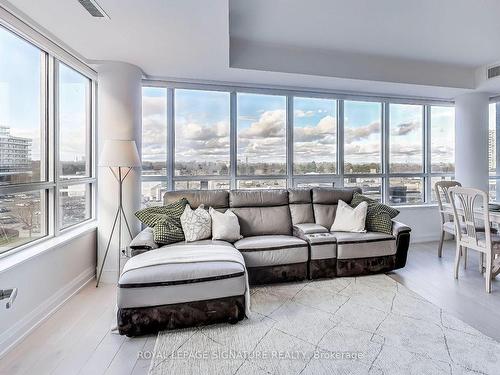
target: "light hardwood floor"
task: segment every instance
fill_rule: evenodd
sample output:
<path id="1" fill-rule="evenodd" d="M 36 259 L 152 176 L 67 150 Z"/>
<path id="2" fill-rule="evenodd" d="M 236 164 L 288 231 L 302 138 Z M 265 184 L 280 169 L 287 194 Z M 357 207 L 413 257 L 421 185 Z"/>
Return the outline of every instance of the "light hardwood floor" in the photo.
<path id="1" fill-rule="evenodd" d="M 96 289 L 92 282 L 84 288 L 13 350 L 0 360 L 0 374 L 90 374 L 94 375 L 103 374 L 147 374 L 150 360 L 138 358 L 139 351 L 153 351 L 156 335 L 132 339 L 109 333 L 113 322 L 115 298 L 115 286 L 104 285 Z M 426 243 L 411 246 L 406 268 L 389 274 L 393 278 L 438 306 L 449 311 L 459 318 L 500 342 L 500 280 L 493 281 L 493 293 L 489 295 L 484 292 L 484 281 L 478 270 L 478 255 L 470 250 L 468 269 L 464 271 L 462 266 L 459 280 L 454 280 L 452 274 L 454 254 L 454 242 L 449 242 L 445 245 L 443 258 L 437 258 L 437 243 Z"/>

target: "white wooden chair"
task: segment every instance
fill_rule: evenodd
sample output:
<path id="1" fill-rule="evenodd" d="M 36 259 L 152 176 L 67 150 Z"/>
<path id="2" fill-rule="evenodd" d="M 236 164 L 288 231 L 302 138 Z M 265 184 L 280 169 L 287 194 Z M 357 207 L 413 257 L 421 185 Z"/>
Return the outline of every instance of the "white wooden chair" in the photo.
<path id="1" fill-rule="evenodd" d="M 484 257 L 486 258 L 485 272 L 486 288 L 487 293 L 491 293 L 491 279 L 499 273 L 500 267 L 499 261 L 496 257 L 500 254 L 500 235 L 491 233 L 490 225 L 479 225 L 478 222 L 489 223 L 488 197 L 487 193 L 477 189 L 456 186 L 448 189 L 449 199 L 453 208 L 456 238 L 456 251 L 454 273 L 455 278 L 458 279 L 458 275 L 460 259 L 460 252 L 462 247 L 472 249 L 481 253 L 480 268 L 483 271 Z"/>
<path id="2" fill-rule="evenodd" d="M 455 234 L 455 225 L 453 221 L 453 216 L 443 210 L 443 204 L 450 204 L 448 189 L 457 186 L 462 186 L 458 181 L 446 181 L 442 180 L 435 183 L 434 187 L 441 219 L 441 235 L 439 244 L 438 249 L 438 257 L 442 257 L 442 250 L 444 238 L 445 234 L 448 233 L 454 236 Z"/>

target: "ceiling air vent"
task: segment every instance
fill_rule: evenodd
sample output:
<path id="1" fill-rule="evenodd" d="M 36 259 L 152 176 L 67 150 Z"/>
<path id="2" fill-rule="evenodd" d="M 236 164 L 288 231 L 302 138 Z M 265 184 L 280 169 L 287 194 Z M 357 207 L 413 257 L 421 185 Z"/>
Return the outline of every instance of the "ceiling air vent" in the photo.
<path id="1" fill-rule="evenodd" d="M 496 65 L 498 66 L 493 66 L 489 68 L 488 67 L 487 74 L 487 78 L 489 79 L 496 78 L 494 77 L 500 76 L 500 65 Z"/>
<path id="2" fill-rule="evenodd" d="M 94 17 L 99 18 L 104 18 L 108 19 L 110 18 L 98 3 L 94 0 L 78 0 L 81 5 Z"/>

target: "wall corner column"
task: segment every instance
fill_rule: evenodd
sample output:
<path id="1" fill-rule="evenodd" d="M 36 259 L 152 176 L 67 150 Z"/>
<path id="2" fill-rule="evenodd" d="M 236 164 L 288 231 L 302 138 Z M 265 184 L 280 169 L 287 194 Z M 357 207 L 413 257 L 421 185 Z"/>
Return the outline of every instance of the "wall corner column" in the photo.
<path id="1" fill-rule="evenodd" d="M 105 62 L 98 65 L 98 152 L 97 159 L 99 160 L 105 140 L 112 139 L 135 140 L 140 155 L 141 142 L 142 90 L 142 70 L 138 67 L 124 62 Z M 118 183 L 108 168 L 98 167 L 98 256 L 97 266 L 99 270 L 111 231 L 118 203 Z M 124 183 L 123 190 L 123 207 L 133 235 L 137 235 L 141 226 L 133 214 L 140 208 L 140 169 L 131 170 Z M 103 270 L 101 283 L 116 283 L 118 276 L 118 232 L 116 228 Z M 128 245 L 130 239 L 124 223 L 122 223 L 122 249 Z M 124 262 L 122 258 L 122 267 Z"/>
<path id="2" fill-rule="evenodd" d="M 460 182 L 463 186 L 477 188 L 488 192 L 488 116 L 489 94 L 484 92 L 473 92 L 460 95 L 455 98 L 455 179 Z"/>

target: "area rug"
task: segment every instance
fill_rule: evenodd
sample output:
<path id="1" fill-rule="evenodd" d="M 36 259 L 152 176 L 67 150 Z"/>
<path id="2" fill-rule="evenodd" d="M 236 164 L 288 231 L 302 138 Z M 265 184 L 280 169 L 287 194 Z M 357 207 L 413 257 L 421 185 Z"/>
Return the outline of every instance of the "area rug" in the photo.
<path id="1" fill-rule="evenodd" d="M 251 316 L 235 325 L 224 324 L 159 333 L 152 357 L 149 375 L 180 374 L 364 374 L 388 375 L 415 374 L 500 374 L 500 344 L 452 316 L 385 275 L 354 277 L 256 287 L 251 290 L 252 311 Z"/>

